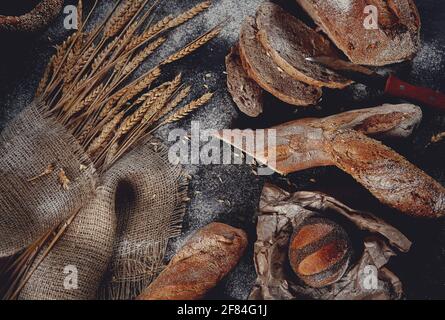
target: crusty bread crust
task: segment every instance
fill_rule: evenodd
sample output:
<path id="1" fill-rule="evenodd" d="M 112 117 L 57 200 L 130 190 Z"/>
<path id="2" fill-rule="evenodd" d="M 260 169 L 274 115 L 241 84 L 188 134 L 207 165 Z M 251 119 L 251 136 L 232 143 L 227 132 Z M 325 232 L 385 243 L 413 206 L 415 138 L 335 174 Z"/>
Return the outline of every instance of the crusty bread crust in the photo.
<path id="1" fill-rule="evenodd" d="M 366 65 L 379 66 L 400 62 L 411 59 L 418 50 L 420 43 L 420 18 L 416 6 L 412 0 L 351 0 L 340 6 L 336 1 L 318 0 L 296 0 L 339 48 L 346 54 L 353 63 Z M 369 4 L 376 6 L 379 14 L 379 29 L 368 29 L 363 26 L 366 16 L 364 9 Z"/>
<path id="2" fill-rule="evenodd" d="M 317 103 L 321 97 L 322 93 L 321 89 L 296 80 L 291 77 L 276 65 L 276 64 L 259 42 L 257 38 L 257 31 L 254 17 L 247 17 L 242 26 L 239 45 L 240 49 L 240 55 L 244 69 L 246 70 L 250 78 L 254 79 L 262 88 L 281 100 L 287 103 L 298 106 L 304 106 L 313 105 Z"/>
<path id="3" fill-rule="evenodd" d="M 243 231 L 221 223 L 211 223 L 193 235 L 173 258 L 165 269 L 136 300 L 193 300 L 202 299 L 208 291 L 215 287 L 225 275 L 226 275 L 235 267 L 242 256 L 247 246 L 247 234 Z"/>
<path id="4" fill-rule="evenodd" d="M 349 237 L 343 228 L 339 225 L 325 218 L 312 217 L 306 219 L 303 223 L 293 234 L 290 243 L 288 252 L 290 265 L 299 278 L 311 287 L 318 288 L 326 286 L 336 282 L 342 277 L 348 268 L 350 260 L 352 256 L 352 246 Z"/>
<path id="5" fill-rule="evenodd" d="M 263 111 L 263 89 L 254 81 L 250 79 L 243 67 L 239 54 L 238 45 L 232 47 L 229 53 L 226 57 L 227 84 L 228 90 L 237 106 L 242 112 L 251 117 L 258 117 Z"/>
<path id="6" fill-rule="evenodd" d="M 415 217 L 437 218 L 445 215 L 445 188 L 420 169 L 409 162 L 403 157 L 378 141 L 368 137 L 361 133 L 353 130 L 338 130 L 324 132 L 327 140 L 325 152 L 329 153 L 335 165 L 353 177 L 383 203 L 406 214 Z"/>
<path id="7" fill-rule="evenodd" d="M 258 34 L 258 39 L 279 67 L 295 79 L 316 86 L 323 86 L 340 89 L 350 85 L 352 81 L 316 63 L 306 60 L 309 57 L 324 56 L 339 57 L 336 49 L 326 37 L 312 29 L 277 5 L 273 3 L 266 1 L 259 8 L 256 15 L 256 20 L 259 31 Z"/>

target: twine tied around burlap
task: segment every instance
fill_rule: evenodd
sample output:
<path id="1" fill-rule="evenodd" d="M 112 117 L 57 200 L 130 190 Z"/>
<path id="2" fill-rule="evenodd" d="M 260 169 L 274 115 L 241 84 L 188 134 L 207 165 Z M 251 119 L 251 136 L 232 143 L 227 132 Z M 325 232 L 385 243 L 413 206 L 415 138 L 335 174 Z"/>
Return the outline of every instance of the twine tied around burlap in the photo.
<path id="1" fill-rule="evenodd" d="M 74 214 L 75 218 L 48 254 L 44 255 L 43 247 L 29 270 L 34 270 L 18 293 L 17 299 L 131 299 L 141 292 L 163 268 L 163 262 L 168 240 L 180 234 L 186 190 L 186 181 L 179 166 L 170 164 L 167 155 L 167 148 L 153 139 L 137 146 L 102 174 L 97 172 L 83 149 L 61 124 L 42 114 L 37 104 L 33 103 L 5 128 L 0 137 L 0 259 L 19 253 Z M 67 270 L 76 270 L 76 288 L 67 285 Z M 69 182 L 65 185 L 60 182 L 60 172 L 64 173 Z M 42 174 L 49 164 L 55 169 L 47 174 Z"/>

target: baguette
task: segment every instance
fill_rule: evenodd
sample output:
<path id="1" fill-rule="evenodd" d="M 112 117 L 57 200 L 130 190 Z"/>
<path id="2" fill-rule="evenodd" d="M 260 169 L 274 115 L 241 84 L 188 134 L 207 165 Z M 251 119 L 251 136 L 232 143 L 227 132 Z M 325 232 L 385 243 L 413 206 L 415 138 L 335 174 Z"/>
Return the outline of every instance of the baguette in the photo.
<path id="1" fill-rule="evenodd" d="M 247 73 L 243 68 L 239 55 L 239 50 L 237 45 L 232 47 L 229 53 L 226 57 L 227 83 L 228 89 L 235 103 L 242 112 L 251 117 L 258 117 L 263 111 L 263 90 L 258 84 L 248 77 Z"/>
<path id="2" fill-rule="evenodd" d="M 324 132 L 327 140 L 326 149 L 335 165 L 350 175 L 367 189 L 381 202 L 404 213 L 414 217 L 437 218 L 445 215 L 445 188 L 420 169 L 409 162 L 403 157 L 385 145 L 354 130 L 338 130 Z"/>
<path id="3" fill-rule="evenodd" d="M 263 164 L 268 164 L 270 168 L 281 174 L 287 174 L 315 167 L 334 165 L 330 155 L 325 151 L 325 139 L 322 132 L 340 129 L 350 129 L 357 130 L 367 135 L 378 138 L 408 138 L 419 124 L 422 118 L 422 112 L 420 108 L 414 105 L 408 104 L 391 105 L 386 104 L 378 107 L 355 110 L 342 113 L 321 119 L 313 118 L 300 119 L 273 127 L 276 135 L 276 143 L 272 144 L 266 143 L 263 153 L 259 151 L 252 153 L 256 146 L 246 145 L 242 138 L 242 132 L 236 131 L 229 131 L 230 135 L 222 131 L 218 133 L 217 137 L 254 157 Z M 274 148 L 276 152 L 276 161 L 270 162 L 267 151 Z"/>
<path id="4" fill-rule="evenodd" d="M 304 106 L 313 105 L 317 103 L 321 97 L 322 93 L 321 89 L 294 79 L 282 70 L 273 60 L 259 42 L 257 38 L 257 29 L 254 17 L 247 17 L 242 26 L 239 43 L 240 51 L 240 55 L 243 66 L 250 78 L 256 81 L 262 88 L 281 100 L 289 104 L 297 106 Z"/>
<path id="5" fill-rule="evenodd" d="M 277 138 L 274 142 L 268 141 L 263 151 L 256 151 L 252 145 L 247 145 L 240 137 L 240 132 L 231 132 L 230 137 L 227 132 L 220 132 L 216 136 L 242 150 L 279 173 L 286 174 L 313 167 L 334 165 L 349 174 L 372 193 L 379 201 L 412 217 L 437 218 L 445 215 L 445 188 L 424 172 L 409 162 L 393 150 L 379 142 L 365 135 L 389 132 L 393 136 L 404 136 L 410 133 L 421 118 L 420 111 L 417 107 L 411 106 L 412 112 L 408 114 L 410 107 L 406 104 L 407 118 L 396 116 L 396 112 L 387 113 L 388 106 L 381 108 L 380 114 L 378 109 L 354 111 L 324 119 L 305 119 L 295 121 L 272 128 L 275 132 Z M 275 150 L 275 162 L 270 159 L 271 150 Z M 397 124 L 403 124 L 404 129 L 397 128 Z M 386 121 L 380 122 L 380 116 Z"/>
<path id="6" fill-rule="evenodd" d="M 247 246 L 247 237 L 245 232 L 243 231 L 221 223 L 211 223 L 197 232 L 187 242 L 173 258 L 165 269 L 136 300 L 195 300 L 202 299 L 208 291 L 215 287 L 221 280 L 226 275 L 236 266 Z"/>
<path id="7" fill-rule="evenodd" d="M 266 1 L 259 8 L 256 15 L 256 21 L 259 30 L 258 35 L 258 39 L 273 59 L 276 64 L 288 74 L 295 79 L 316 86 L 323 86 L 340 89 L 350 85 L 352 81 L 316 63 L 306 60 L 308 57 L 321 56 L 339 57 L 336 49 L 326 37 L 318 33 L 293 16 L 288 13 L 279 6 L 270 2 Z"/>
<path id="8" fill-rule="evenodd" d="M 353 63 L 366 65 L 379 66 L 401 62 L 412 58 L 418 50 L 420 43 L 420 18 L 417 8 L 412 0 L 306 0 L 296 0 L 329 37 L 349 58 Z M 378 29 L 365 28 L 364 24 L 367 16 L 364 12 L 367 5 L 372 5 L 377 8 L 378 16 Z"/>

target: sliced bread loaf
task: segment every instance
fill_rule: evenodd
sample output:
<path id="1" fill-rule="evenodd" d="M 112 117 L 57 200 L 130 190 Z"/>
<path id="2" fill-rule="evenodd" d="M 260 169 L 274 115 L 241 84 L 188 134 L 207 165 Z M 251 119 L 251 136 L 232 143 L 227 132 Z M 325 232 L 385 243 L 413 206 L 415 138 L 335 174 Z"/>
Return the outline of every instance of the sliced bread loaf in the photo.
<path id="1" fill-rule="evenodd" d="M 338 47 L 348 56 L 351 61 L 357 64 L 380 66 L 400 62 L 412 58 L 418 49 L 420 41 L 420 19 L 416 6 L 412 0 L 296 0 L 315 21 Z M 364 12 L 366 8 L 375 8 L 378 15 L 377 29 L 373 28 L 371 21 L 371 11 Z"/>
<path id="2" fill-rule="evenodd" d="M 257 39 L 257 29 L 254 17 L 248 17 L 244 22 L 241 29 L 240 42 L 239 44 L 241 61 L 250 78 L 254 80 L 265 90 L 269 92 L 279 99 L 287 103 L 298 106 L 306 106 L 315 104 L 320 99 L 322 92 L 320 88 L 310 85 L 294 79 L 285 72 L 276 64 Z"/>
<path id="3" fill-rule="evenodd" d="M 338 57 L 338 53 L 336 49 L 326 37 L 318 33 L 290 14 L 277 5 L 273 3 L 266 1 L 259 7 L 256 17 L 256 22 L 259 30 L 258 37 L 261 43 L 266 49 L 278 66 L 291 76 L 296 79 L 315 86 L 324 86 L 332 88 L 343 88 L 353 82 L 336 73 L 316 63 L 305 60 L 307 57 L 326 56 Z"/>
<path id="4" fill-rule="evenodd" d="M 242 112 L 251 117 L 258 117 L 263 111 L 263 90 L 256 82 L 249 78 L 246 71 L 243 68 L 239 53 L 238 45 L 232 47 L 226 58 L 227 83 L 228 89 L 235 103 Z"/>

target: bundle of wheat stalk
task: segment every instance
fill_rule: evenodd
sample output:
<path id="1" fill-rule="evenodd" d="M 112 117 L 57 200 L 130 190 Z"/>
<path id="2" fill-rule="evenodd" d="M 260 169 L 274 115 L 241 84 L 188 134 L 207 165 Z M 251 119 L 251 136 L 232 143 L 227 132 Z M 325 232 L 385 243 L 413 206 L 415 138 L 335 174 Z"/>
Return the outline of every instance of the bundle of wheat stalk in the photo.
<path id="1" fill-rule="evenodd" d="M 164 67 L 192 53 L 218 35 L 221 27 L 217 26 L 169 56 L 159 64 L 135 79 L 133 75 L 142 63 L 155 54 L 165 41 L 167 32 L 190 20 L 210 6 L 210 1 L 205 1 L 177 16 L 168 16 L 153 23 L 152 15 L 160 2 L 147 0 L 125 0 L 119 1 L 102 24 L 87 32 L 87 26 L 98 3 L 96 0 L 85 18 L 82 13 L 83 3 L 79 0 L 78 7 L 78 17 L 79 29 L 69 37 L 60 45 L 49 63 L 36 92 L 36 98 L 44 113 L 60 122 L 79 142 L 91 159 L 98 173 L 104 172 L 133 146 L 145 139 L 161 126 L 178 121 L 205 104 L 211 99 L 213 94 L 209 92 L 197 98 L 190 98 L 191 87 L 183 84 L 181 74 L 166 82 L 154 85 L 161 75 Z M 35 260 L 42 248 L 46 248 L 44 254 L 39 257 L 42 261 L 76 216 L 75 214 L 69 219 L 37 241 L 22 253 L 6 262 L 0 273 L 8 275 L 8 281 L 2 281 L 0 292 L 4 298 L 15 298 L 36 267 Z M 64 187 L 69 188 L 69 182 L 61 171 L 58 175 Z M 50 164 L 42 175 L 49 174 L 53 169 Z"/>
<path id="2" fill-rule="evenodd" d="M 174 110 L 190 95 L 190 87 L 182 85 L 180 73 L 176 78 L 152 88 L 153 83 L 161 76 L 163 67 L 192 53 L 219 34 L 221 28 L 218 26 L 196 39 L 136 79 L 129 82 L 130 78 L 142 63 L 155 54 L 157 49 L 164 44 L 166 32 L 186 22 L 205 10 L 210 6 L 210 1 L 206 1 L 175 17 L 169 16 L 151 24 L 148 22 L 158 2 L 148 7 L 150 0 L 129 0 L 118 3 L 104 23 L 89 32 L 84 31 L 96 3 L 84 22 L 80 9 L 78 20 L 80 28 L 63 43 L 52 58 L 39 85 L 36 95 L 43 103 L 45 110 L 64 124 L 83 146 L 92 159 L 98 170 L 104 170 L 113 163 L 132 145 L 161 126 L 178 120 L 208 102 L 212 98 L 212 93 L 208 93 L 184 106 L 179 110 Z M 82 8 L 81 0 L 78 8 Z"/>

